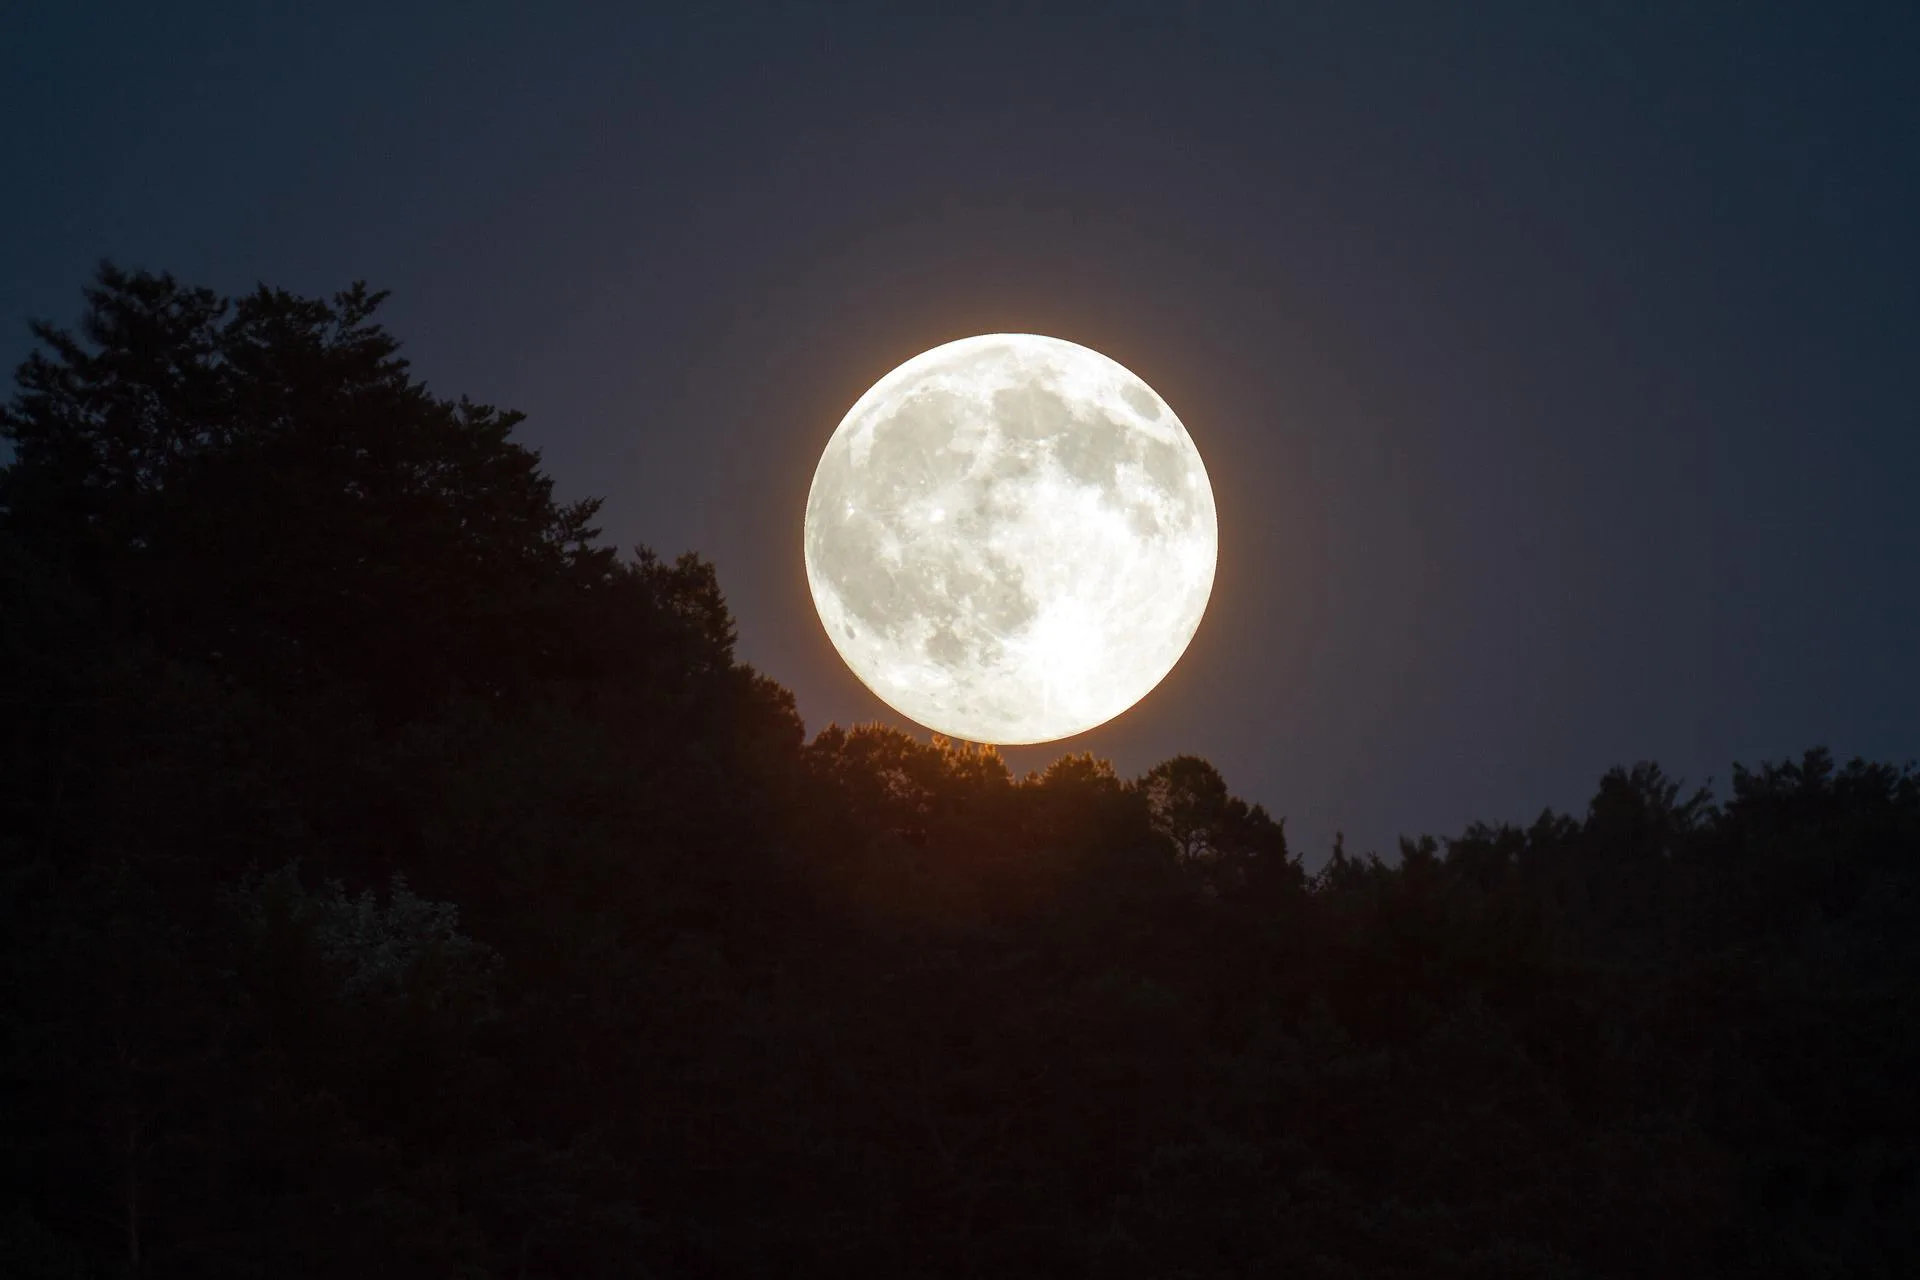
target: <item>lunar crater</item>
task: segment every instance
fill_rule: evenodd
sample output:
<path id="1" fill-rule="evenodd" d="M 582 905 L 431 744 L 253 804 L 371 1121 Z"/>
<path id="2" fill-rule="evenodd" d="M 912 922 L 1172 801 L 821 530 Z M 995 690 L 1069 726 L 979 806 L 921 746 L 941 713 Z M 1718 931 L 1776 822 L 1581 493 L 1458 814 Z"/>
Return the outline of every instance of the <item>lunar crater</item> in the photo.
<path id="1" fill-rule="evenodd" d="M 1153 688 L 1177 661 L 1195 632 L 1209 596 L 1217 552 L 1216 515 L 1204 466 L 1182 423 L 1151 389 L 1123 366 L 1077 344 L 1031 335 L 990 335 L 938 347 L 891 372 L 855 404 L 827 444 L 809 498 L 803 547 L 810 587 L 829 637 L 855 674 L 894 709 L 937 731 L 968 740 L 1009 744 L 1055 740 L 1093 727 L 1122 712 Z"/>

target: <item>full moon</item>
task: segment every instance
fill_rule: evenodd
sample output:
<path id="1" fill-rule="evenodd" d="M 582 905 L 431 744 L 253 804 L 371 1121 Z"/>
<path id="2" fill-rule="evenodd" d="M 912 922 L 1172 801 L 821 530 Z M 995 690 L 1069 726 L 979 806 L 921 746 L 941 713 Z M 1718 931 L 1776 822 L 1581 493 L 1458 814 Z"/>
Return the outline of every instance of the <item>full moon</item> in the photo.
<path id="1" fill-rule="evenodd" d="M 810 490 L 803 529 L 806 572 L 815 606 L 834 646 L 858 678 L 892 708 L 936 732 L 976 742 L 1010 745 L 1051 741 L 1092 729 L 1131 707 L 1167 676 L 1195 634 L 1210 595 L 1217 557 L 1217 520 L 1211 486 L 1197 449 L 1174 411 L 1137 375 L 1097 351 L 1054 337 L 995 333 L 963 339 L 925 351 L 887 374 L 852 406 L 825 447 Z"/>

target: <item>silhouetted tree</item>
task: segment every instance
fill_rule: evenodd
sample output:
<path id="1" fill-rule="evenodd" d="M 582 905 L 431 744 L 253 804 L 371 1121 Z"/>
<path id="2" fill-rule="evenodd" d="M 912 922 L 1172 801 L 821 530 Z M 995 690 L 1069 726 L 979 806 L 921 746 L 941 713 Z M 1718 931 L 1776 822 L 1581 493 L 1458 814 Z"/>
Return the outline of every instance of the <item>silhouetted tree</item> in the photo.
<path id="1" fill-rule="evenodd" d="M 597 581 L 612 571 L 611 553 L 591 546 L 596 500 L 557 505 L 535 454 L 508 439 L 522 415 L 433 396 L 409 371 L 396 342 L 373 319 L 384 296 L 357 285 L 325 301 L 263 287 L 239 299 L 106 264 L 91 288 L 78 334 L 43 323 L 0 427 L 17 455 L 0 476 L 0 511 L 28 551 L 64 570 L 133 628 L 182 658 L 288 689 L 334 678 L 362 689 L 381 714 L 408 713 L 454 686 L 496 691 L 541 668 L 531 595 L 558 580 Z"/>
<path id="2" fill-rule="evenodd" d="M 1920 773 L 1825 754 L 1735 771 L 1729 797 L 1690 792 L 1649 763 L 1607 772 L 1584 811 L 1401 841 L 1396 859 L 1336 848 L 1309 877 L 1274 819 L 1197 756 L 1174 756 L 1131 781 L 1084 753 L 1015 779 L 996 751 L 868 724 L 805 736 L 789 693 L 737 660 L 733 621 L 710 563 L 594 546 L 591 503 L 558 504 L 509 413 L 434 397 L 410 376 L 364 287 L 319 302 L 264 288 L 240 299 L 104 267 L 76 337 L 44 325 L 0 426 L 19 452 L 0 476 L 0 1275 L 84 1277 L 1174 1276 L 1911 1276 L 1920 1262 Z"/>

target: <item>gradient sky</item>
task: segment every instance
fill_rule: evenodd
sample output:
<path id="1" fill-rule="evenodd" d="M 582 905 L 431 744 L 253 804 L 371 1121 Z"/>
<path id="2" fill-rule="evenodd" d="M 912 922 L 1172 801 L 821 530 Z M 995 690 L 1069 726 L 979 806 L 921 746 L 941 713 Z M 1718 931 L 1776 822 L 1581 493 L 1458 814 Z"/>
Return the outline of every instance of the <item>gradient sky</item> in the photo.
<path id="1" fill-rule="evenodd" d="M 814 616 L 801 567 L 800 521 L 815 459 L 846 407 L 879 376 L 918 350 L 979 331 L 1042 331 L 1098 348 L 1140 373 L 1176 407 L 1208 461 L 1221 513 L 1221 563 L 1212 604 L 1188 655 L 1156 692 L 1112 725 L 1053 747 L 1008 752 L 1019 769 L 1086 748 L 1131 774 L 1180 751 L 1208 756 L 1238 792 L 1282 815 L 1312 864 L 1340 828 L 1354 848 L 1390 851 L 1397 836 L 1582 806 L 1607 766 L 1649 758 L 1697 783 L 1813 746 L 1901 761 L 1920 748 L 1920 6 L 1802 4 L 992 5 L 772 6 L 604 4 L 15 4 L 0 6 L 0 360 L 25 354 L 29 316 L 69 321 L 101 256 L 235 292 L 260 281 L 324 293 L 360 277 L 395 294 L 384 316 L 435 390 L 519 408 L 564 497 L 603 494 L 609 537 L 712 558 L 740 623 L 741 655 L 795 691 L 809 726 L 893 716 L 842 667 Z"/>

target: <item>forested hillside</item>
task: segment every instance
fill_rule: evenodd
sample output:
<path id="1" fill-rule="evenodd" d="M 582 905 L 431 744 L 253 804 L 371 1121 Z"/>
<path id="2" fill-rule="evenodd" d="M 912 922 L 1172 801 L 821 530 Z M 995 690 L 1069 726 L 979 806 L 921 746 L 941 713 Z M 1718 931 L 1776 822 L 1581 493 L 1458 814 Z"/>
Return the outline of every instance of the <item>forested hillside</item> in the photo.
<path id="1" fill-rule="evenodd" d="M 600 546 L 593 501 L 560 501 L 505 410 L 437 398 L 413 377 L 365 288 L 318 300 L 268 289 L 230 300 L 165 277 L 102 268 L 74 332 L 43 326 L 0 425 L 16 456 L 0 476 L 0 1277 L 1311 1277 L 1920 1276 L 1920 774 L 1824 754 L 1736 771 L 1726 795 L 1695 794 L 1646 763 L 1607 773 L 1586 810 L 1404 843 L 1393 860 L 1336 852 L 1311 875 L 1274 815 L 1237 797 L 1207 761 L 1180 755 L 1133 779 L 1084 754 L 1017 778 L 995 753 L 867 725 L 805 734 L 789 693 L 735 658 L 733 626 L 711 565 Z"/>

